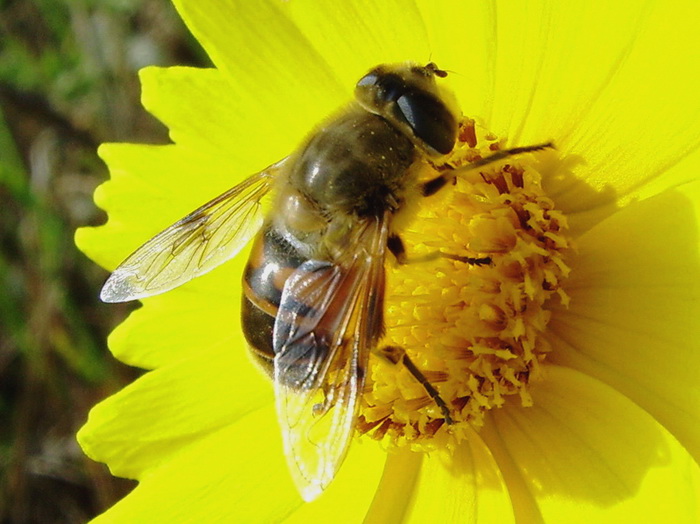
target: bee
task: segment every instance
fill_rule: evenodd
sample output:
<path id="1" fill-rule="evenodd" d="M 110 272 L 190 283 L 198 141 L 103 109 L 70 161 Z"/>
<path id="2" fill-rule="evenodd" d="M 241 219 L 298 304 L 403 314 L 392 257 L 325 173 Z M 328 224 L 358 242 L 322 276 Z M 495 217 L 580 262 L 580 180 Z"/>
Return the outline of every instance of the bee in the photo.
<path id="1" fill-rule="evenodd" d="M 407 63 L 375 66 L 357 82 L 354 102 L 316 129 L 295 153 L 259 172 L 176 222 L 138 248 L 111 274 L 100 294 L 104 302 L 123 302 L 163 293 L 211 270 L 236 255 L 252 237 L 256 238 L 243 276 L 242 327 L 254 360 L 272 377 L 285 454 L 296 485 L 305 500 L 313 500 L 331 483 L 346 455 L 355 429 L 370 353 L 375 352 L 397 364 L 403 363 L 438 405 L 447 424 L 453 423 L 449 408 L 401 348 L 378 348 L 384 329 L 385 261 L 390 251 L 399 263 L 407 262 L 404 245 L 395 227 L 397 218 L 415 202 L 434 193 L 454 179 L 455 172 L 439 162 L 455 148 L 460 114 L 452 97 L 435 80 L 448 74 L 432 63 L 423 66 Z M 546 145 L 500 151 L 469 166 L 477 166 L 512 154 L 539 149 Z M 272 190 L 274 198 L 271 212 L 264 218 L 261 199 Z M 420 183 L 418 174 L 428 165 L 437 169 L 435 178 Z M 462 260 L 468 263 L 489 263 L 488 258 Z"/>

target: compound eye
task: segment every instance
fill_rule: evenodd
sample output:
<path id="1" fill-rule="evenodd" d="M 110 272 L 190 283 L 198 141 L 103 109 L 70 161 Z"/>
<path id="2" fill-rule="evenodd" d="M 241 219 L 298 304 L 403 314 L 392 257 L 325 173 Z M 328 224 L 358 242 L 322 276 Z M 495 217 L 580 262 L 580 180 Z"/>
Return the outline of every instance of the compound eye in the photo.
<path id="1" fill-rule="evenodd" d="M 379 79 L 377 73 L 371 72 L 361 78 L 357 83 L 357 87 L 366 88 L 372 87 L 378 84 Z"/>
<path id="2" fill-rule="evenodd" d="M 415 92 L 402 95 L 397 99 L 394 111 L 396 118 L 408 124 L 416 137 L 441 154 L 447 154 L 451 152 L 455 144 L 457 131 L 457 123 L 453 115 L 442 102 L 429 94 Z"/>
<path id="3" fill-rule="evenodd" d="M 395 102 L 398 97 L 407 90 L 407 85 L 405 79 L 396 74 L 377 71 L 372 71 L 360 79 L 356 86 L 356 96 L 360 102 L 362 102 L 369 111 L 381 114 L 389 104 Z"/>

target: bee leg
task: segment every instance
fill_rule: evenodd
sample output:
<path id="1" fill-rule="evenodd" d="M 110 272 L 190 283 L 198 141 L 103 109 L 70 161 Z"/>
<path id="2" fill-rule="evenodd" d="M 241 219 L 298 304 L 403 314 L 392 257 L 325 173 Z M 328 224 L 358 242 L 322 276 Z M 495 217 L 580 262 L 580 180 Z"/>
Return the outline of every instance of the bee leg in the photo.
<path id="1" fill-rule="evenodd" d="M 387 346 L 376 350 L 377 354 L 394 364 L 402 363 L 415 379 L 420 383 L 442 412 L 445 422 L 449 425 L 454 423 L 449 408 L 438 392 L 408 356 L 403 348 L 396 346 Z"/>
<path id="2" fill-rule="evenodd" d="M 445 163 L 443 166 L 434 166 L 435 168 L 443 172 L 439 176 L 423 183 L 420 189 L 423 196 L 426 197 L 430 196 L 436 193 L 445 186 L 449 182 L 456 183 L 456 176 L 453 172 L 455 168 Z"/>
<path id="3" fill-rule="evenodd" d="M 477 266 L 487 265 L 491 264 L 492 261 L 490 257 L 470 257 L 441 252 L 439 252 L 439 257 L 458 261 Z"/>
<path id="4" fill-rule="evenodd" d="M 496 151 L 492 155 L 479 159 L 459 168 L 446 164 L 434 166 L 438 171 L 442 171 L 440 175 L 422 184 L 421 189 L 423 196 L 430 196 L 436 193 L 449 182 L 454 183 L 458 174 L 463 172 L 482 167 L 505 158 L 516 155 L 551 148 L 555 148 L 553 142 L 549 142 L 530 146 L 518 147 Z"/>
<path id="5" fill-rule="evenodd" d="M 431 261 L 441 258 L 445 258 L 458 261 L 477 266 L 486 265 L 491 263 L 490 257 L 468 257 L 437 251 L 418 257 L 413 257 L 409 258 L 406 253 L 405 246 L 400 236 L 393 234 L 387 239 L 387 247 L 391 253 L 395 256 L 397 263 L 401 265 L 415 263 L 419 263 Z"/>
<path id="6" fill-rule="evenodd" d="M 396 234 L 391 234 L 387 240 L 387 247 L 389 250 L 395 257 L 398 263 L 401 265 L 408 263 L 405 246 L 400 236 Z"/>

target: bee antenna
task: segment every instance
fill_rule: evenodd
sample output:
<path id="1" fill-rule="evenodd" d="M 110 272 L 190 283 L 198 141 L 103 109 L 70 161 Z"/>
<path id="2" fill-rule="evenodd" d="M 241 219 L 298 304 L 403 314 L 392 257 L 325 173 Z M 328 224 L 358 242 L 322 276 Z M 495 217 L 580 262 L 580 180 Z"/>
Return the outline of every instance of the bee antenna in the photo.
<path id="1" fill-rule="evenodd" d="M 433 74 L 438 77 L 443 78 L 447 76 L 449 71 L 440 69 L 435 63 L 431 61 L 424 67 L 428 70 Z"/>

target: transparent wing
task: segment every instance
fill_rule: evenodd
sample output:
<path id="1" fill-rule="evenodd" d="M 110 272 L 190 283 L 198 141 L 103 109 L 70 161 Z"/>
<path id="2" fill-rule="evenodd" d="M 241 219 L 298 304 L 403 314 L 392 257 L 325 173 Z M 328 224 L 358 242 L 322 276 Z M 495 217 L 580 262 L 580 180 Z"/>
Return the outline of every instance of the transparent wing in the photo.
<path id="1" fill-rule="evenodd" d="M 211 270 L 236 255 L 260 227 L 262 222 L 261 199 L 270 190 L 273 180 L 283 168 L 287 158 L 251 177 L 202 206 L 150 239 L 121 263 L 104 284 L 100 297 L 105 302 L 123 302 L 159 294 L 179 286 Z"/>
<path id="2" fill-rule="evenodd" d="M 273 334 L 275 390 L 278 416 L 282 430 L 285 452 L 293 479 L 305 500 L 310 501 L 317 497 L 333 479 L 346 454 L 353 435 L 370 350 L 377 344 L 383 328 L 384 262 L 388 232 L 388 218 L 364 222 L 353 231 L 345 255 L 333 263 L 315 260 L 305 261 L 285 283 Z"/>

